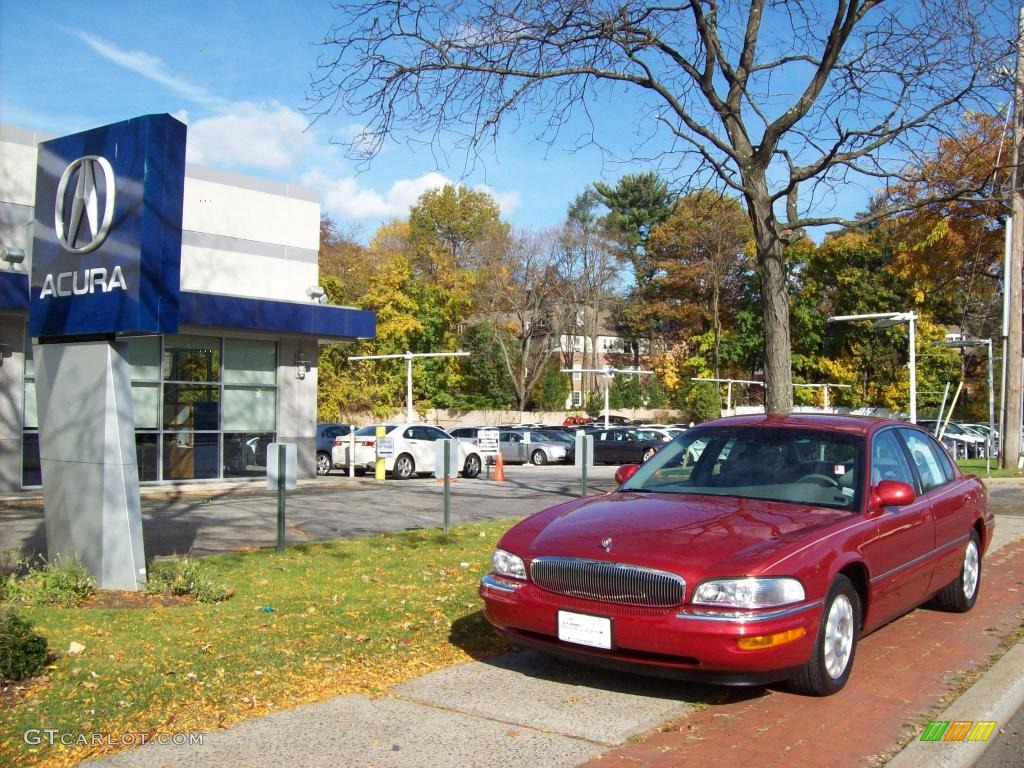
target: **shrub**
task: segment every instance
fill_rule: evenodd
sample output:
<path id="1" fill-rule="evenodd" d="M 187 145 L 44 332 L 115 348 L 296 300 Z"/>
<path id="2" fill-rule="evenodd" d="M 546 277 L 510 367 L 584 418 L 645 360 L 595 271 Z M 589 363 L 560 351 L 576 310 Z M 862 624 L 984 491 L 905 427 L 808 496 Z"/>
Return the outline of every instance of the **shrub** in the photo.
<path id="1" fill-rule="evenodd" d="M 44 637 L 32 631 L 33 624 L 10 610 L 0 621 L 0 679 L 9 680 L 23 680 L 40 675 L 50 660 L 50 655 L 47 642 Z"/>
<path id="2" fill-rule="evenodd" d="M 216 582 L 206 573 L 201 561 L 182 556 L 177 556 L 151 562 L 148 570 L 146 590 L 147 594 L 161 594 L 177 596 L 191 596 L 200 602 L 218 602 L 229 598 L 234 594 L 232 590 Z"/>
<path id="3" fill-rule="evenodd" d="M 13 575 L 7 576 L 3 591 L 3 598 L 8 601 L 31 606 L 53 605 L 67 607 L 77 606 L 96 591 L 96 580 L 90 575 L 82 564 L 76 561 L 66 564 L 59 564 L 55 561 L 43 561 L 42 567 L 31 565 L 20 579 Z"/>

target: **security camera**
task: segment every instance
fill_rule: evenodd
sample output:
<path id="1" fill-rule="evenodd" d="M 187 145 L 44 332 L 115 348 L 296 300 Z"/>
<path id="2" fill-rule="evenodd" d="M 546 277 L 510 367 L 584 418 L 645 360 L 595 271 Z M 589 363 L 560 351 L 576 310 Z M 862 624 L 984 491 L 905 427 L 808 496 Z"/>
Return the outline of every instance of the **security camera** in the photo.
<path id="1" fill-rule="evenodd" d="M 25 261 L 26 253 L 24 249 L 8 246 L 3 246 L 0 250 L 0 256 L 5 261 L 9 263 L 12 267 Z"/>

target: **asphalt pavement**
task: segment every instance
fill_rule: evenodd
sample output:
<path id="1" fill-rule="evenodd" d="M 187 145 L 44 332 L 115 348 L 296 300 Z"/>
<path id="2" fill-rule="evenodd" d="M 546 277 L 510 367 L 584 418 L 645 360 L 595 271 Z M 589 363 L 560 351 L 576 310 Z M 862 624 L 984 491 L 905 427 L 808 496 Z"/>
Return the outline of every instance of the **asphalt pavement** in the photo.
<path id="1" fill-rule="evenodd" d="M 790 699 L 765 689 L 730 689 L 689 685 L 586 668 L 525 651 L 450 667 L 403 683 L 381 697 L 346 696 L 275 713 L 204 734 L 202 745 L 150 745 L 86 764 L 92 766 L 217 766 L 286 763 L 293 767 L 359 765 L 438 768 L 499 763 L 506 767 L 575 766 L 600 757 L 600 765 L 675 765 L 671 751 L 642 762 L 643 745 L 653 735 L 681 738 L 697 715 L 723 706 L 748 707 L 757 719 L 776 699 L 791 708 Z M 198 554 L 276 544 L 276 498 L 260 484 L 148 489 L 143 502 L 144 534 L 148 556 L 188 551 Z M 288 495 L 288 536 L 291 543 L 442 525 L 444 489 L 432 479 L 387 482 L 331 476 L 306 482 Z M 1016 646 L 941 716 L 944 720 L 998 720 L 1000 728 L 988 743 L 940 746 L 913 739 L 888 764 L 900 768 L 924 765 L 967 766 L 979 759 L 1001 760 L 993 750 L 1005 740 L 1019 745 L 1020 711 L 1024 698 L 1024 646 Z M 522 516 L 580 494 L 579 480 L 571 467 L 506 467 L 507 482 L 458 480 L 451 494 L 451 523 Z M 991 503 L 997 515 L 997 539 L 987 561 L 999 550 L 1018 558 L 1024 533 L 1024 483 L 992 482 Z M 28 494 L 0 501 L 0 549 L 42 546 L 42 506 Z M 862 651 L 852 684 L 868 689 L 885 684 Z M 829 765 L 882 764 L 877 756 L 844 763 L 839 755 L 806 762 L 794 756 L 787 764 Z M 717 760 L 722 766 L 760 764 L 758 755 L 738 750 Z M 590 491 L 613 488 L 613 467 L 593 469 Z M 806 701 L 809 720 L 819 723 L 822 706 L 843 705 L 837 698 Z M 885 652 L 885 629 L 864 644 Z M 1022 764 L 1018 762 L 978 763 L 991 768 Z M 910 624 L 925 610 L 894 623 Z M 847 697 L 853 717 L 856 689 Z"/>

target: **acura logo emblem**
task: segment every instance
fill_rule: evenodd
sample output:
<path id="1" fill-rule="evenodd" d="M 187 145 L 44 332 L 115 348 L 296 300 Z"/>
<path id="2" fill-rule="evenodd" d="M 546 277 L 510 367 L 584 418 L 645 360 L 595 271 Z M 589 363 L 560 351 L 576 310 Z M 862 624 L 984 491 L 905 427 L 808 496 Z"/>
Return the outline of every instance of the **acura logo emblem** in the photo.
<path id="1" fill-rule="evenodd" d="M 56 198 L 54 223 L 58 241 L 62 247 L 70 253 L 83 254 L 93 251 L 100 246 L 108 235 L 112 223 L 115 201 L 115 178 L 112 166 L 106 158 L 94 154 L 76 159 L 66 168 L 59 181 Z M 74 183 L 74 192 L 68 207 L 66 199 L 67 187 Z M 96 185 L 99 177 L 104 181 L 101 186 Z M 100 212 L 100 195 L 104 198 Z"/>
<path id="2" fill-rule="evenodd" d="M 610 552 L 612 547 L 613 541 L 611 537 L 606 537 L 602 539 L 600 546 L 607 552 Z"/>

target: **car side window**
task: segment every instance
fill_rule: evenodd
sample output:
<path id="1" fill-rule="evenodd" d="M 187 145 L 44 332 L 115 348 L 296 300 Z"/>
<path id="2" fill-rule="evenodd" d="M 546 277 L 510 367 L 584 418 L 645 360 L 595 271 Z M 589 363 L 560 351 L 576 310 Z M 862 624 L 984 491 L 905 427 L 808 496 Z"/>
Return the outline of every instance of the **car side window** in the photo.
<path id="1" fill-rule="evenodd" d="M 887 430 L 875 435 L 873 439 L 871 455 L 871 479 L 872 485 L 876 485 L 883 480 L 896 480 L 915 485 L 913 474 L 901 445 L 893 430 Z"/>
<path id="2" fill-rule="evenodd" d="M 431 441 L 443 440 L 448 439 L 448 435 L 443 431 L 433 427 L 422 428 L 423 434 L 423 439 Z"/>
<path id="3" fill-rule="evenodd" d="M 903 429 L 901 435 L 906 443 L 918 471 L 924 491 L 928 491 L 942 485 L 952 478 L 952 468 L 948 464 L 948 458 L 944 450 L 930 437 L 915 430 Z"/>

